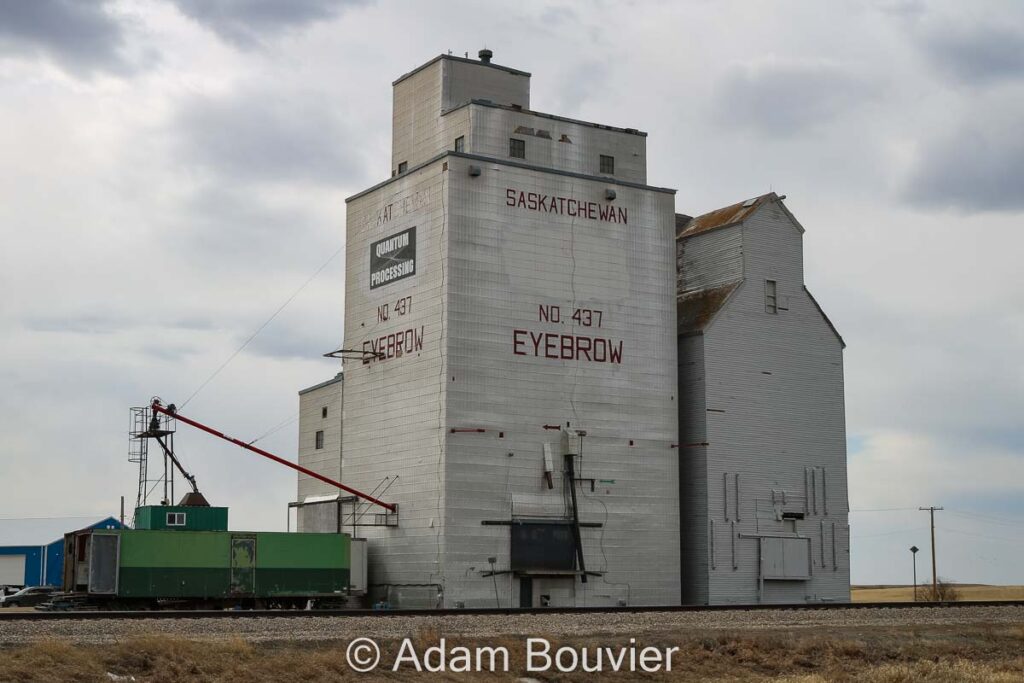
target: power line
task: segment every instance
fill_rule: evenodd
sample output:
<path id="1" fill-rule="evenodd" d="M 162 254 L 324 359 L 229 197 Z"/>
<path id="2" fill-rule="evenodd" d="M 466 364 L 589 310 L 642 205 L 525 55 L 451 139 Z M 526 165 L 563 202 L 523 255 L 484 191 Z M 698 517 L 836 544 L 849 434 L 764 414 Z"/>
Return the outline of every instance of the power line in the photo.
<path id="1" fill-rule="evenodd" d="M 963 517 L 972 518 L 991 523 L 1012 526 L 1019 526 L 1024 525 L 1024 518 L 1019 518 L 1010 516 L 1003 518 L 964 511 L 948 510 L 951 514 Z"/>
<path id="2" fill-rule="evenodd" d="M 918 509 L 916 508 L 906 507 L 908 508 L 887 508 L 865 509 L 853 509 L 849 510 L 850 513 L 873 512 L 882 512 L 905 511 L 914 511 Z"/>
<path id="3" fill-rule="evenodd" d="M 919 528 L 904 529 L 874 534 L 858 535 L 854 535 L 851 537 L 855 539 L 866 538 L 872 538 L 896 535 L 924 531 L 928 527 L 917 527 Z"/>
<path id="4" fill-rule="evenodd" d="M 997 536 L 993 536 L 955 529 L 940 527 L 936 527 L 941 530 L 962 535 L 978 538 L 981 538 L 994 540 L 1016 542 L 1018 543 L 1024 541 L 1022 537 L 1013 538 Z"/>
<path id="5" fill-rule="evenodd" d="M 274 312 L 269 318 L 265 321 L 194 391 L 179 407 L 183 408 L 199 393 L 259 335 L 301 292 L 337 257 L 345 248 L 344 243 L 297 289 Z"/>
<path id="6" fill-rule="evenodd" d="M 279 431 L 297 420 L 300 416 L 300 412 L 296 412 L 294 415 L 288 418 L 258 437 L 249 442 L 249 446 Z"/>

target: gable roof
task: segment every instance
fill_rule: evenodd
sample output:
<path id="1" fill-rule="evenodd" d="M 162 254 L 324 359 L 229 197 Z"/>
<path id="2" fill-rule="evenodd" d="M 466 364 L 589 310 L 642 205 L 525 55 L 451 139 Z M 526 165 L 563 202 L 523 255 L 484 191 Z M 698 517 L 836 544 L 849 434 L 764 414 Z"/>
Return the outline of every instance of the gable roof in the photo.
<path id="1" fill-rule="evenodd" d="M 96 516 L 82 517 L 29 518 L 13 519 L 0 519 L 0 547 L 17 546 L 37 546 L 48 545 L 63 538 L 65 533 L 99 526 L 117 528 L 121 526 L 119 521 L 114 517 L 100 518 Z"/>
<path id="2" fill-rule="evenodd" d="M 705 328 L 710 324 L 732 294 L 743 281 L 739 280 L 717 287 L 697 290 L 683 294 L 677 297 L 677 335 L 682 336 L 688 336 L 702 333 Z"/>
<path id="3" fill-rule="evenodd" d="M 825 312 L 806 286 L 803 286 L 803 289 L 810 299 L 819 313 L 840 342 L 843 349 L 845 349 L 847 344 Z"/>
<path id="4" fill-rule="evenodd" d="M 785 195 L 777 195 L 774 191 L 766 194 L 739 202 L 704 214 L 693 219 L 681 214 L 676 214 L 676 239 L 683 239 L 722 228 L 730 227 L 742 223 L 762 206 L 769 203 L 776 203 L 792 222 L 799 232 L 804 233 L 804 228 L 784 204 Z"/>
<path id="5" fill-rule="evenodd" d="M 677 239 L 687 237 L 740 223 L 766 202 L 778 199 L 778 195 L 771 191 L 770 193 L 721 208 L 690 219 L 681 229 L 677 219 Z"/>

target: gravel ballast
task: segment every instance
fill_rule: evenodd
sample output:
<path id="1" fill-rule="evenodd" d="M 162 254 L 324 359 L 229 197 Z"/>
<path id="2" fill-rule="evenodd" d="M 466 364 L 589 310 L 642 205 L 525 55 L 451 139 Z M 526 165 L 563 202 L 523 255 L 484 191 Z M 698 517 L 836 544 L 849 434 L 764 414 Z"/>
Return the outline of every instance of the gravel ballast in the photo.
<path id="1" fill-rule="evenodd" d="M 163 634 L 198 640 L 241 638 L 250 642 L 347 640 L 358 637 L 381 639 L 402 638 L 425 632 L 477 638 L 504 635 L 537 635 L 560 636 L 613 635 L 631 636 L 660 632 L 761 631 L 768 629 L 821 629 L 860 627 L 939 626 L 977 624 L 1024 624 L 1024 605 L 920 608 L 880 608 L 817 610 L 739 610 L 699 612 L 650 612 L 628 613 L 416 616 L 373 617 L 237 618 L 54 620 L 0 622 L 0 646 L 11 646 L 52 639 L 74 644 L 103 644 L 123 641 L 140 635 Z"/>

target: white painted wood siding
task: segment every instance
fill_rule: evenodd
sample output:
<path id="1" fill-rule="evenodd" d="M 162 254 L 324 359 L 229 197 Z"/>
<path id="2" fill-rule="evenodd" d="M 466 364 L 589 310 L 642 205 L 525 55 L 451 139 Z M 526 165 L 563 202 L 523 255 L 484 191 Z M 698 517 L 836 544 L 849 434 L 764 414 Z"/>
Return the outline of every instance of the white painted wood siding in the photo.
<path id="1" fill-rule="evenodd" d="M 708 512 L 715 524 L 708 601 L 717 603 L 757 601 L 758 597 L 758 539 L 748 536 L 787 533 L 786 526 L 775 518 L 777 505 L 786 511 L 804 510 L 807 518 L 794 522 L 796 534 L 811 540 L 811 578 L 807 581 L 765 581 L 764 602 L 801 602 L 805 600 L 849 600 L 849 544 L 842 344 L 803 288 L 802 235 L 783 212 L 769 202 L 743 223 L 744 282 L 704 333 L 706 379 Z M 777 280 L 780 311 L 776 314 L 765 313 L 764 279 Z M 804 485 L 807 477 L 818 483 Z"/>

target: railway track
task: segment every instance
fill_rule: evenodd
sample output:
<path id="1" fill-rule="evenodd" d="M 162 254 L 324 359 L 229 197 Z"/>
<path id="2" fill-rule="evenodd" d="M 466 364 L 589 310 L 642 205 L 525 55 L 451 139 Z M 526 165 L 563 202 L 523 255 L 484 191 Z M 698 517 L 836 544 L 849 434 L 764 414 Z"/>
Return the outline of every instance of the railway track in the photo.
<path id="1" fill-rule="evenodd" d="M 131 611 L 46 611 L 16 612 L 0 611 L 0 623 L 21 621 L 177 619 L 240 619 L 340 617 L 352 618 L 470 616 L 531 615 L 618 614 L 755 611 L 779 610 L 786 611 L 840 611 L 874 609 L 905 610 L 983 607 L 1024 606 L 1024 600 L 996 600 L 992 601 L 923 602 L 915 603 L 883 602 L 788 604 L 630 606 L 621 607 L 503 608 L 461 609 L 400 609 L 378 610 L 354 609 L 328 610 L 153 610 Z"/>

